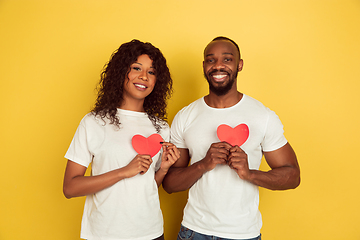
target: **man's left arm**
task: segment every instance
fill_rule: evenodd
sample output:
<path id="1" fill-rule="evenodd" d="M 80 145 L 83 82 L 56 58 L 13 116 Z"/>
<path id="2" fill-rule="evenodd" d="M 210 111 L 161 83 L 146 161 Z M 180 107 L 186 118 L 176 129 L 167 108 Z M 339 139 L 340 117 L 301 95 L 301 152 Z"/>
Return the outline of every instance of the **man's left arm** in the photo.
<path id="1" fill-rule="evenodd" d="M 247 154 L 238 146 L 234 147 L 230 150 L 229 160 L 228 162 L 229 166 L 235 170 L 241 179 L 245 180 L 258 186 L 273 190 L 283 190 L 296 188 L 300 183 L 300 170 L 296 155 L 289 142 L 282 147 L 274 151 L 264 152 L 264 156 L 271 170 L 266 172 L 258 170 L 253 170 L 249 169 L 248 164 Z"/>

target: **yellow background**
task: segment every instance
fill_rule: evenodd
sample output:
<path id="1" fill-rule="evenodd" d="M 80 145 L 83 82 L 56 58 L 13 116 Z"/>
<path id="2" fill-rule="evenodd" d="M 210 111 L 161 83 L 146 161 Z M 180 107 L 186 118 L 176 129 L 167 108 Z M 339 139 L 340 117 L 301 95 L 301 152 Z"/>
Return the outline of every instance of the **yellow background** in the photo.
<path id="1" fill-rule="evenodd" d="M 174 94 L 168 108 L 170 123 L 178 109 L 207 93 L 207 85 L 202 72 L 202 50 L 214 36 L 223 35 L 232 38 L 240 45 L 245 67 L 238 77 L 239 90 L 259 100 L 278 114 L 285 127 L 285 134 L 297 153 L 302 172 L 302 183 L 296 190 L 282 191 L 260 190 L 260 207 L 264 223 L 262 231 L 264 240 L 360 239 L 358 225 L 360 221 L 359 164 L 358 153 L 360 130 L 359 124 L 360 94 L 360 0 L 310 0 L 296 1 L 238 0 L 208 1 L 184 0 L 179 1 L 159 0 L 152 1 L 88 0 L 62 1 L 28 0 L 0 0 L 0 102 L 1 106 L 0 131 L 1 164 L 0 183 L 0 240 L 38 239 L 79 239 L 80 227 L 84 198 L 67 200 L 62 194 L 62 181 L 66 161 L 63 157 L 81 118 L 90 110 L 95 99 L 95 89 L 101 69 L 112 53 L 121 44 L 135 38 L 152 43 L 161 49 L 167 59 L 174 81 Z M 160 188 L 160 197 L 165 220 L 165 235 L 168 240 L 175 239 L 181 219 L 182 209 L 186 201 L 186 193 L 167 194 Z"/>

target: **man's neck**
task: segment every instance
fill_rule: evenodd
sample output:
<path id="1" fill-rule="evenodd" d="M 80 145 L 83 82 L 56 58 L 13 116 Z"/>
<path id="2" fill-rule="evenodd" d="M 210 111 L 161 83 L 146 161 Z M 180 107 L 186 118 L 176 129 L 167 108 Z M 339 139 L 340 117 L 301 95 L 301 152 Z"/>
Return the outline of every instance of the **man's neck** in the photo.
<path id="1" fill-rule="evenodd" d="M 221 96 L 219 96 L 210 91 L 209 95 L 205 96 L 204 99 L 205 103 L 209 106 L 213 108 L 227 108 L 236 105 L 242 98 L 243 96 L 244 95 L 236 90 L 234 91 L 230 91 L 226 94 Z"/>

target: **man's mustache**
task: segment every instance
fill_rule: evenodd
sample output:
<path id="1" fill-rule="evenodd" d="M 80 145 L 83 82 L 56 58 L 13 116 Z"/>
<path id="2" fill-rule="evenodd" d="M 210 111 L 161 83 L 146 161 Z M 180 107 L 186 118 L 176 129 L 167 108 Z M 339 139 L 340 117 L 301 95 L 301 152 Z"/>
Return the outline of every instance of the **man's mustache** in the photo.
<path id="1" fill-rule="evenodd" d="M 223 69 L 218 70 L 216 69 L 215 69 L 211 71 L 210 70 L 209 75 L 211 75 L 217 73 L 225 73 L 229 75 L 231 74 L 227 71 Z"/>

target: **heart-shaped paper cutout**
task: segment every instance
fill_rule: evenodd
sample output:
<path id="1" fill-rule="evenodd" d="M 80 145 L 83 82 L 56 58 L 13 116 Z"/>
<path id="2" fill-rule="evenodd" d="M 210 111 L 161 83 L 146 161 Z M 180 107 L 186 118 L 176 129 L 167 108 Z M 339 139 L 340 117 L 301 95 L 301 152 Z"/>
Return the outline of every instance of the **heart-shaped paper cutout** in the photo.
<path id="1" fill-rule="evenodd" d="M 151 135 L 147 138 L 141 135 L 138 134 L 133 136 L 132 141 L 132 145 L 135 151 L 139 154 L 147 154 L 151 156 L 152 157 L 156 155 L 158 153 L 162 146 L 160 142 L 164 142 L 163 141 L 162 137 L 158 134 L 153 134 Z"/>
<path id="2" fill-rule="evenodd" d="M 245 143 L 249 136 L 249 129 L 247 125 L 245 124 L 240 124 L 233 128 L 225 124 L 223 124 L 217 127 L 217 135 L 220 141 L 224 141 L 227 142 L 233 146 L 237 145 L 237 146 L 241 147 L 240 146 Z"/>

